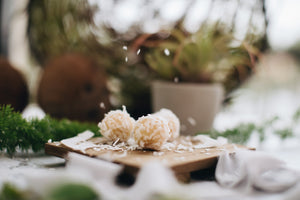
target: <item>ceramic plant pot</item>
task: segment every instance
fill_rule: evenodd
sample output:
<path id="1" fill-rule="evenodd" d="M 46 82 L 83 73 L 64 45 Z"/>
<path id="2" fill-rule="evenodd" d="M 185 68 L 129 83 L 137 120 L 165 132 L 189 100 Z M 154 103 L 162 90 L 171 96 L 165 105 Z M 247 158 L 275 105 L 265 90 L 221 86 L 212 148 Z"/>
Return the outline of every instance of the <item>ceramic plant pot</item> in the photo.
<path id="1" fill-rule="evenodd" d="M 152 84 L 152 102 L 153 110 L 156 111 L 160 110 L 162 108 L 167 108 L 173 111 L 177 115 L 180 120 L 181 126 L 181 135 L 193 135 L 199 132 L 209 131 L 212 127 L 215 117 L 221 106 L 223 100 L 224 94 L 224 90 L 221 84 L 209 84 L 187 83 L 178 83 L 158 81 L 154 81 Z"/>

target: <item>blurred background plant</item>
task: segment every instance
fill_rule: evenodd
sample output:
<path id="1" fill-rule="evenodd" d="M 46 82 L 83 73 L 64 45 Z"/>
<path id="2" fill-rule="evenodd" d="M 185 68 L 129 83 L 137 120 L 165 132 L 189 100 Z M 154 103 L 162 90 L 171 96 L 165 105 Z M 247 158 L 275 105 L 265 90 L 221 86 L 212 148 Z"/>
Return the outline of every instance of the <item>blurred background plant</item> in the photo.
<path id="1" fill-rule="evenodd" d="M 37 0 L 31 0 L 28 6 L 29 21 L 28 28 L 28 33 L 30 49 L 34 58 L 40 66 L 44 67 L 48 61 L 67 52 L 74 52 L 89 56 L 96 60 L 99 65 L 107 71 L 109 80 L 108 87 L 112 95 L 110 103 L 115 107 L 120 107 L 123 103 L 127 108 L 135 117 L 150 112 L 150 93 L 147 85 L 148 73 L 145 67 L 136 65 L 132 61 L 128 64 L 126 54 L 126 44 L 129 41 L 118 39 L 118 33 L 110 28 L 97 28 L 93 22 L 94 13 L 98 11 L 96 6 L 92 6 L 88 1 L 84 0 L 76 1 L 67 0 L 63 2 L 56 0 L 45 0 L 41 1 Z M 108 109 L 111 105 L 103 105 Z"/>
<path id="2" fill-rule="evenodd" d="M 121 1 L 89 1 L 85 0 L 75 1 L 67 0 L 62 2 L 58 0 L 30 0 L 27 8 L 28 18 L 28 34 L 30 49 L 34 59 L 42 68 L 50 60 L 67 52 L 75 52 L 91 56 L 98 62 L 100 67 L 105 68 L 108 78 L 108 87 L 110 91 L 110 102 L 115 108 L 124 104 L 133 116 L 137 117 L 151 112 L 150 91 L 150 82 L 155 78 L 158 64 L 161 77 L 173 80 L 177 78 L 181 81 L 200 82 L 224 82 L 228 92 L 240 86 L 243 81 L 252 74 L 255 61 L 252 57 L 257 51 L 262 52 L 268 49 L 266 29 L 267 29 L 267 20 L 265 10 L 265 1 L 259 0 L 249 4 L 242 1 L 212 1 L 206 2 L 190 1 L 166 2 L 162 4 L 158 1 Z M 225 19 L 218 15 L 218 10 L 225 7 L 230 11 Z M 234 47 L 230 46 L 234 38 L 242 42 Z M 208 9 L 200 14 L 194 8 L 204 8 Z M 146 45 L 152 38 L 155 45 L 150 46 Z M 240 26 L 239 19 L 243 19 L 243 32 Z M 242 11 L 248 14 L 246 18 L 241 18 Z M 172 13 L 166 14 L 173 7 Z"/>
<path id="3" fill-rule="evenodd" d="M 226 27 L 219 23 L 217 23 L 213 25 L 204 24 L 197 32 L 192 34 L 183 30 L 180 25 L 179 27 L 173 29 L 169 37 L 155 42 L 155 45 L 150 45 L 156 47 L 150 47 L 145 56 L 145 59 L 148 65 L 157 73 L 158 77 L 166 80 L 179 82 L 208 83 L 218 82 L 223 84 L 228 93 L 237 87 L 253 73 L 259 51 L 258 49 L 245 41 L 239 41 L 234 38 L 232 31 L 226 31 Z M 148 46 L 150 41 L 143 42 Z"/>
<path id="4" fill-rule="evenodd" d="M 28 23 L 28 35 L 30 48 L 33 58 L 43 67 L 48 60 L 56 56 L 72 51 L 80 52 L 85 54 L 89 53 L 92 54 L 95 52 L 102 53 L 106 53 L 106 51 L 99 51 L 101 47 L 98 43 L 97 39 L 91 31 L 93 27 L 93 15 L 96 10 L 95 7 L 91 7 L 86 0 L 80 0 L 76 2 L 68 0 L 63 2 L 55 0 L 53 1 L 45 0 L 41 1 L 37 0 L 30 0 L 28 6 L 27 12 L 29 16 Z"/>

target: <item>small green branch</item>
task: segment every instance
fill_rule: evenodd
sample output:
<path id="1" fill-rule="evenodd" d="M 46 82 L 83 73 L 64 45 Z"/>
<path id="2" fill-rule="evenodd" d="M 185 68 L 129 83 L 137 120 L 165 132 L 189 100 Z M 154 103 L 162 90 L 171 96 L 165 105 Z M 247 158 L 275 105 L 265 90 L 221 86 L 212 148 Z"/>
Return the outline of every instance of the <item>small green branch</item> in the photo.
<path id="1" fill-rule="evenodd" d="M 280 120 L 281 119 L 277 116 L 276 116 L 263 122 L 263 123 L 259 125 L 254 123 L 243 123 L 239 124 L 235 127 L 224 131 L 219 131 L 214 129 L 208 132 L 204 133 L 197 133 L 200 134 L 206 134 L 213 138 L 216 138 L 220 136 L 223 137 L 227 138 L 230 142 L 240 144 L 245 144 L 250 138 L 253 133 L 258 133 L 260 142 L 264 141 L 266 137 L 266 133 L 269 131 L 281 138 L 283 140 L 295 136 L 293 131 L 300 119 L 300 107 L 295 113 L 292 118 L 292 120 L 290 126 L 283 128 L 278 129 L 274 128 L 274 124 Z"/>
<path id="2" fill-rule="evenodd" d="M 96 124 L 82 123 L 65 119 L 59 120 L 52 118 L 46 114 L 46 117 L 40 120 L 38 119 L 34 119 L 30 121 L 25 120 L 20 113 L 14 111 L 14 109 L 8 105 L 2 105 L 0 108 L 0 151 L 4 151 L 11 155 L 15 153 L 17 149 L 21 149 L 23 151 L 27 151 L 31 149 L 35 152 L 42 150 L 44 148 L 44 144 L 50 139 L 54 141 L 58 141 L 70 137 L 72 137 L 85 130 L 89 130 L 95 133 L 95 136 L 100 136 L 99 129 Z"/>

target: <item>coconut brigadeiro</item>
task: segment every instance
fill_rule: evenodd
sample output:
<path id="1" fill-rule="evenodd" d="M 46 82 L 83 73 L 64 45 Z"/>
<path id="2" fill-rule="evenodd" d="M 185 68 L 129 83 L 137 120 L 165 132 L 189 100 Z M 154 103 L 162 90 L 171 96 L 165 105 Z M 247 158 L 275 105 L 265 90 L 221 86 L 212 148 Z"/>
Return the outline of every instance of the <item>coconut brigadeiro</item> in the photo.
<path id="1" fill-rule="evenodd" d="M 172 141 L 176 139 L 180 134 L 180 122 L 178 118 L 171 110 L 163 108 L 159 111 L 153 114 L 156 116 L 159 116 L 165 119 L 168 123 L 168 124 L 170 131 L 170 137 L 169 141 Z"/>
<path id="2" fill-rule="evenodd" d="M 127 142 L 130 137 L 133 130 L 134 129 L 135 121 L 128 113 L 125 106 L 123 106 L 123 110 L 114 110 L 107 113 L 104 118 L 98 125 L 100 129 L 101 134 L 105 137 L 113 141 Z"/>
<path id="3" fill-rule="evenodd" d="M 149 115 L 141 117 L 137 120 L 133 131 L 133 137 L 136 143 L 143 148 L 148 149 L 156 150 L 160 150 L 163 145 L 170 137 L 170 130 L 167 121 L 161 117 L 156 115 L 153 115 L 149 114 Z"/>

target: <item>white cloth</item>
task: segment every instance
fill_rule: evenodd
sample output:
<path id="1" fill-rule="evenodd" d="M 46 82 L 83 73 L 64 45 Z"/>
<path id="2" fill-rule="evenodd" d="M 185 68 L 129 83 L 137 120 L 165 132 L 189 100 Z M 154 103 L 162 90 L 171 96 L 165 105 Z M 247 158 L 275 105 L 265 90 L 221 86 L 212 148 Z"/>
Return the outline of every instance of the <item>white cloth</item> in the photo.
<path id="1" fill-rule="evenodd" d="M 216 173 L 219 183 L 212 181 L 199 181 L 186 184 L 182 184 L 177 181 L 172 171 L 160 163 L 149 163 L 144 166 L 137 175 L 137 179 L 133 186 L 124 188 L 116 185 L 115 180 L 122 167 L 116 164 L 76 154 L 70 154 L 68 158 L 67 167 L 55 169 L 45 168 L 40 168 L 32 164 L 28 161 L 30 165 L 26 166 L 14 159 L 4 158 L 0 158 L 0 184 L 8 181 L 22 189 L 29 189 L 41 195 L 46 194 L 49 189 L 58 184 L 71 181 L 81 182 L 91 186 L 96 190 L 103 199 L 117 200 L 118 199 L 137 199 L 144 200 L 155 199 L 154 194 L 161 194 L 167 197 L 181 199 L 199 199 L 222 200 L 237 200 L 241 199 L 252 200 L 280 200 L 284 199 L 293 200 L 297 200 L 300 194 L 300 186 L 299 181 L 295 187 L 292 187 L 295 181 L 299 180 L 297 172 L 287 169 L 283 163 L 260 152 L 245 152 L 239 151 L 233 155 L 226 154 L 220 157 Z M 255 190 L 248 193 L 241 189 L 250 188 L 258 188 L 265 191 L 277 191 L 289 188 L 291 189 L 278 193 L 263 192 Z"/>
<path id="2" fill-rule="evenodd" d="M 232 154 L 226 153 L 220 156 L 217 166 L 215 175 L 218 182 L 221 186 L 231 188 L 237 188 L 241 190 L 250 191 L 254 189 L 261 190 L 267 192 L 281 192 L 286 190 L 295 185 L 299 180 L 299 173 L 293 170 L 286 167 L 285 163 L 266 154 L 265 153 L 256 151 L 238 150 L 237 152 Z"/>

